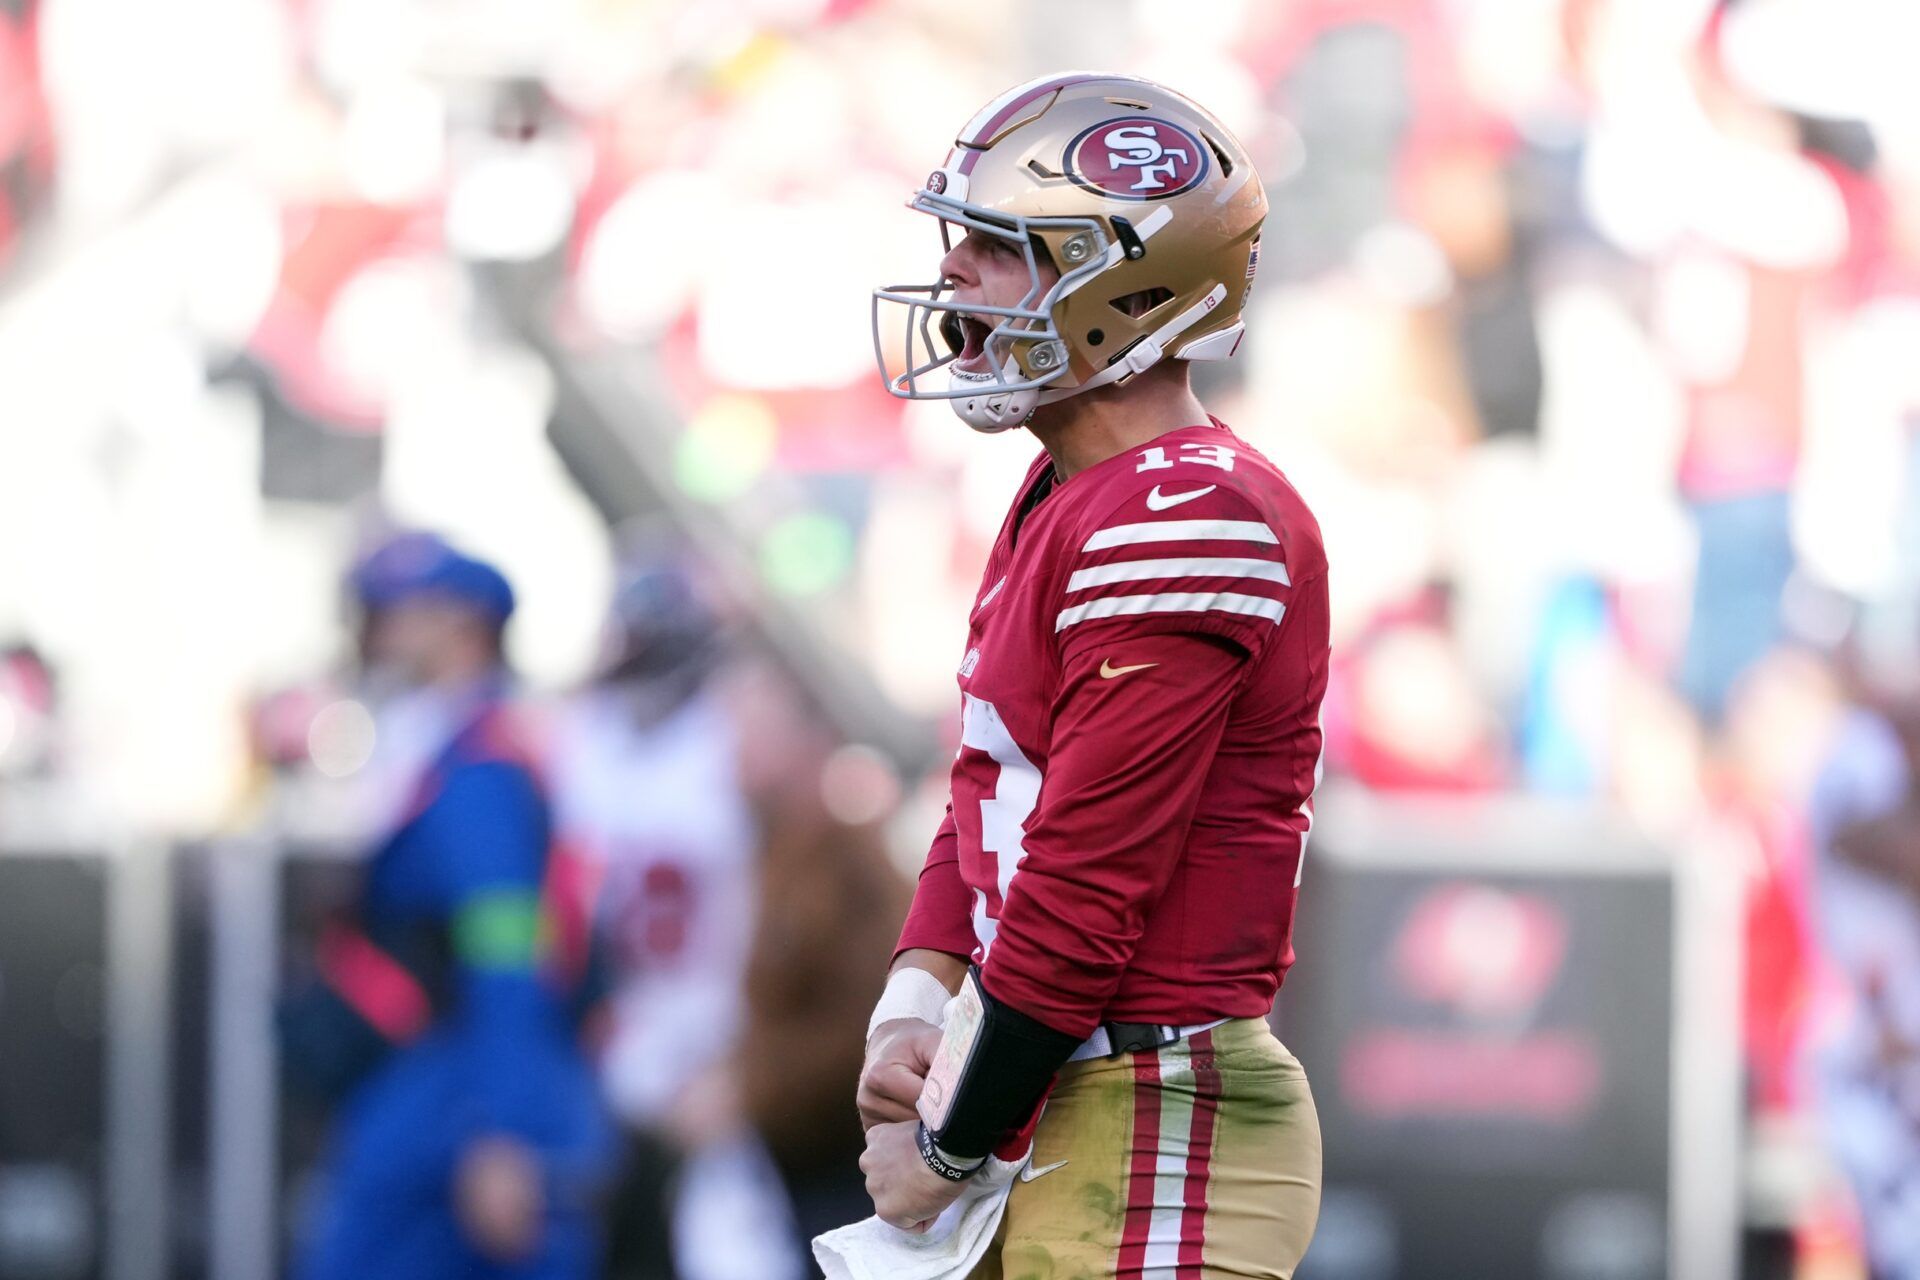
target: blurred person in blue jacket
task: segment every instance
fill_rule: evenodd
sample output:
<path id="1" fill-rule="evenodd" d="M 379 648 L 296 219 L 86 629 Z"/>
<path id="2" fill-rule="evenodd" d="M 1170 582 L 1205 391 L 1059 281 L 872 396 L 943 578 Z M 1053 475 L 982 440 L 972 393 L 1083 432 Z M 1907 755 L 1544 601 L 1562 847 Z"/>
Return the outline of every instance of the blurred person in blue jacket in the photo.
<path id="1" fill-rule="evenodd" d="M 502 574 L 429 535 L 408 533 L 381 546 L 356 567 L 351 583 L 364 617 L 362 652 L 379 728 L 367 799 L 375 835 L 355 909 L 322 939 L 316 969 L 342 1014 L 337 1035 L 324 1034 L 325 1019 L 282 1015 L 291 1067 L 327 1076 L 340 1105 L 314 1218 L 295 1271 L 302 1280 L 432 1280 L 436 1277 L 579 1280 L 598 1274 L 597 1199 L 613 1145 L 578 1033 L 584 950 L 570 952 L 546 794 L 512 723 L 501 637 L 515 600 Z"/>

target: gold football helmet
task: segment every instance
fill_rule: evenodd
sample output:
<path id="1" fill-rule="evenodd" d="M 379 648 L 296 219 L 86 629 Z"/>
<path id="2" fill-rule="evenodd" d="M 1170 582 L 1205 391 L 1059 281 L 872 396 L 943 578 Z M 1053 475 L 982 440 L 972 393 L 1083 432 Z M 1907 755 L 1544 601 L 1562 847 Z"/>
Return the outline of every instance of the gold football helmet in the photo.
<path id="1" fill-rule="evenodd" d="M 1137 375 L 1163 359 L 1216 360 L 1232 356 L 1243 334 L 1242 309 L 1255 276 L 1267 199 L 1246 151 L 1221 123 L 1191 100 L 1156 83 L 1130 76 L 1069 72 L 1036 80 L 1003 93 L 966 123 L 948 157 L 909 201 L 909 207 L 940 219 L 943 241 L 951 245 L 951 226 L 1008 239 L 1024 253 L 1031 287 L 1015 306 L 958 305 L 947 281 L 875 290 L 873 318 L 876 358 L 889 391 L 906 399 L 947 399 L 973 428 L 993 433 L 1023 424 L 1036 407 Z M 962 318 L 994 324 L 984 340 L 985 370 L 950 369 L 944 386 L 928 381 L 960 353 Z M 889 369 L 886 305 L 907 307 L 903 373 Z M 1049 287 L 1040 272 L 1041 253 L 1060 274 Z"/>

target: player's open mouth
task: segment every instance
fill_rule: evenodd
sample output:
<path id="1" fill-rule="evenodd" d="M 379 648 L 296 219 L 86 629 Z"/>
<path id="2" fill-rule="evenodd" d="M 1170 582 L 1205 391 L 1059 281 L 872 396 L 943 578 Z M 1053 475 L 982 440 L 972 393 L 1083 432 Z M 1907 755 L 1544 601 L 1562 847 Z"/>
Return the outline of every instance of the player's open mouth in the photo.
<path id="1" fill-rule="evenodd" d="M 993 325 L 971 315 L 956 312 L 950 313 L 942 325 L 943 336 L 955 353 L 952 367 L 967 372 L 987 372 L 986 343 L 993 330 Z"/>

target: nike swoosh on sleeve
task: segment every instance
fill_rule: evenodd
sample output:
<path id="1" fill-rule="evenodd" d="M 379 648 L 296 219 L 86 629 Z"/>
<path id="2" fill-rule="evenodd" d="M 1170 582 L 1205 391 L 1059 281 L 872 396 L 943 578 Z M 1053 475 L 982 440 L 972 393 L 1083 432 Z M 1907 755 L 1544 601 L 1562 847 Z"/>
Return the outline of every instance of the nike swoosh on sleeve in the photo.
<path id="1" fill-rule="evenodd" d="M 1172 495 L 1163 495 L 1160 486 L 1155 485 L 1146 496 L 1146 504 L 1151 511 L 1162 511 L 1201 497 L 1216 490 L 1217 485 L 1208 485 L 1196 490 Z"/>

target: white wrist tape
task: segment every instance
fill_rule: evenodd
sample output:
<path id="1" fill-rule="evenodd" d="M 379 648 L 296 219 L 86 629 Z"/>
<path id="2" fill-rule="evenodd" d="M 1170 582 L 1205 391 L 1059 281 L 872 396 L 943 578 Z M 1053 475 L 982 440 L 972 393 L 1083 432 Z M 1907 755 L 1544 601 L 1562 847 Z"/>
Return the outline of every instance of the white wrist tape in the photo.
<path id="1" fill-rule="evenodd" d="M 951 995 L 941 981 L 928 971 L 907 965 L 891 975 L 870 1019 L 867 1035 L 869 1041 L 877 1028 L 884 1023 L 903 1018 L 917 1018 L 938 1027 L 943 1024 L 944 1012 Z"/>

